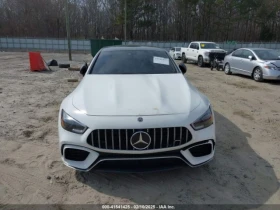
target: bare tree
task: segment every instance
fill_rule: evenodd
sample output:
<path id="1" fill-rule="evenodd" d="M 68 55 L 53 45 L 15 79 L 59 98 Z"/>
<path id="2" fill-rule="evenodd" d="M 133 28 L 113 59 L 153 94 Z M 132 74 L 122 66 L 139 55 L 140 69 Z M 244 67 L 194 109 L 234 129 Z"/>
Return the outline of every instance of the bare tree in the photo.
<path id="1" fill-rule="evenodd" d="M 257 41 L 261 40 L 272 41 L 280 41 L 280 0 L 248 0 L 244 1 L 230 0 L 127 0 L 127 40 L 149 40 L 166 41 L 177 40 L 188 41 L 201 39 L 205 40 L 222 41 L 230 40 L 243 41 Z M 65 1 L 61 0 L 0 0 L 0 36 L 31 37 L 43 37 L 66 38 L 65 21 Z M 98 38 L 115 39 L 113 38 L 124 39 L 124 0 L 69 0 L 69 8 L 72 38 L 83 39 Z"/>

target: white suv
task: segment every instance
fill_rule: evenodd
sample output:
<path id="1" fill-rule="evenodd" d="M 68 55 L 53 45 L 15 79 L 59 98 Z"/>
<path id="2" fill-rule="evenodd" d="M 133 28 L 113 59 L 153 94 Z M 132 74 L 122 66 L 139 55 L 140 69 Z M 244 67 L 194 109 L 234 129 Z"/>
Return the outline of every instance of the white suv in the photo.
<path id="1" fill-rule="evenodd" d="M 198 66 L 202 67 L 206 64 L 204 63 L 210 63 L 209 57 L 209 53 L 212 52 L 225 52 L 225 50 L 221 49 L 220 48 L 216 43 L 212 42 L 196 41 L 198 42 L 191 42 L 187 48 L 182 49 L 182 59 L 185 63 L 188 60 L 198 63 Z"/>
<path id="2" fill-rule="evenodd" d="M 169 52 L 170 56 L 175 60 L 177 59 L 181 59 L 182 55 L 181 50 L 183 49 L 180 47 L 174 47 L 170 49 Z"/>

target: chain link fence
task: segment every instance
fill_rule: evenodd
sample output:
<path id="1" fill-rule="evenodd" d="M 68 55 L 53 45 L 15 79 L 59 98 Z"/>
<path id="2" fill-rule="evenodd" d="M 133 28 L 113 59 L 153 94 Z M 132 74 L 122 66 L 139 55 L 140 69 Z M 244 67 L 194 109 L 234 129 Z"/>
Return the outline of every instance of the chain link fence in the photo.
<path id="1" fill-rule="evenodd" d="M 68 50 L 67 40 L 65 39 L 39 38 L 41 39 L 35 38 L 27 38 L 5 37 L 0 37 L 0 50 L 3 51 L 15 50 L 24 51 L 48 51 L 52 52 L 56 51 L 61 52 Z M 229 50 L 237 48 L 247 47 L 254 48 L 266 48 L 278 50 L 280 53 L 280 43 L 274 42 L 242 42 L 228 41 L 226 42 L 217 42 L 222 49 Z M 190 42 L 178 42 L 172 41 L 168 42 L 156 41 L 129 41 L 125 42 L 122 42 L 122 45 L 133 45 L 150 46 L 162 48 L 168 50 L 173 47 L 187 47 Z M 71 40 L 71 47 L 73 51 L 83 52 L 86 53 L 90 53 L 91 46 L 90 45 L 90 40 L 84 40 Z"/>
<path id="2" fill-rule="evenodd" d="M 62 39 L 40 38 L 41 39 L 33 38 L 18 38 L 0 37 L 0 47 L 1 51 L 6 50 L 12 50 L 29 51 L 33 50 L 38 51 L 66 51 L 68 48 L 67 41 L 66 39 Z M 71 47 L 73 51 L 90 52 L 91 47 L 90 45 L 90 41 L 88 40 L 71 40 Z"/>

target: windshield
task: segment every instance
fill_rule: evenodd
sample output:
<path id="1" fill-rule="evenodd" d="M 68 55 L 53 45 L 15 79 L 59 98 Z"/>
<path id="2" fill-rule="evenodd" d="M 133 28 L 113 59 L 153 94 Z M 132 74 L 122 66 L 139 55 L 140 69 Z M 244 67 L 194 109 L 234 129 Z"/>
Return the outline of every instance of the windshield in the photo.
<path id="1" fill-rule="evenodd" d="M 181 48 L 175 48 L 175 51 L 181 51 Z"/>
<path id="2" fill-rule="evenodd" d="M 219 46 L 217 44 L 213 43 L 200 43 L 200 48 L 203 49 L 219 49 Z"/>
<path id="3" fill-rule="evenodd" d="M 274 50 L 253 50 L 256 54 L 261 60 L 280 60 L 279 55 L 280 57 L 280 53 Z"/>
<path id="4" fill-rule="evenodd" d="M 169 74 L 178 73 L 172 61 L 168 56 L 166 52 L 162 51 L 150 50 L 114 50 L 112 51 L 102 51 L 98 57 L 96 62 L 93 67 L 90 74 Z"/>

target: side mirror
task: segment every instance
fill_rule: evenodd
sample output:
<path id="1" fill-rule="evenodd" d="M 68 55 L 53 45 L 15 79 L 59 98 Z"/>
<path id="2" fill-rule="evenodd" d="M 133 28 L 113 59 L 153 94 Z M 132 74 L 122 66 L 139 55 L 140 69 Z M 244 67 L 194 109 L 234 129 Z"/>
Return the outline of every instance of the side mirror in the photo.
<path id="1" fill-rule="evenodd" d="M 199 46 L 197 46 L 196 49 L 199 50 Z"/>
<path id="2" fill-rule="evenodd" d="M 256 59 L 255 58 L 254 56 L 253 56 L 248 56 L 248 57 L 251 61 Z"/>
<path id="3" fill-rule="evenodd" d="M 180 63 L 179 66 L 179 67 L 183 74 L 185 74 L 187 72 L 187 68 L 185 64 L 184 63 Z"/>
<path id="4" fill-rule="evenodd" d="M 80 74 L 82 74 L 84 76 L 88 68 L 88 64 L 86 62 L 80 69 Z"/>

